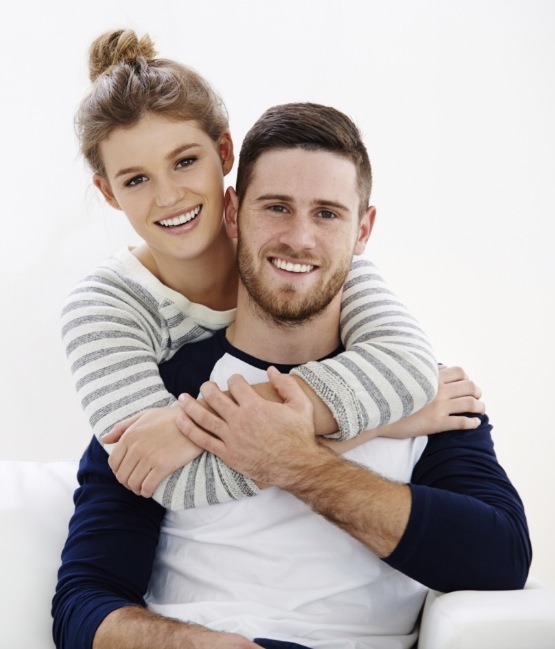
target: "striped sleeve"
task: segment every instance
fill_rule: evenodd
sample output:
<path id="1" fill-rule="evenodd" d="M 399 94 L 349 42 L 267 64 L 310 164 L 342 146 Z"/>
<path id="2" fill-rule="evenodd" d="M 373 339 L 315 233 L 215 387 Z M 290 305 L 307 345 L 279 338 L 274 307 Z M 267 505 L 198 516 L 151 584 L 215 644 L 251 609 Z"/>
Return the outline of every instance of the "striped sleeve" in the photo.
<path id="1" fill-rule="evenodd" d="M 143 302 L 130 298 L 128 283 L 124 285 L 108 274 L 98 273 L 85 278 L 68 297 L 62 311 L 62 338 L 77 392 L 86 415 L 97 439 L 110 430 L 116 423 L 145 409 L 171 405 L 176 399 L 166 391 L 158 371 L 158 363 L 166 344 L 161 319 L 158 315 L 154 298 L 142 289 Z M 150 310 L 145 305 L 149 300 L 153 303 Z"/>
<path id="2" fill-rule="evenodd" d="M 233 316 L 231 312 L 218 313 L 203 308 L 199 317 L 198 306 L 170 293 L 128 254 L 123 260 L 112 261 L 81 282 L 67 299 L 62 311 L 62 337 L 78 395 L 97 439 L 120 421 L 146 409 L 171 405 L 176 399 L 166 390 L 157 366 L 171 357 L 182 345 L 203 339 L 229 324 Z M 362 430 L 396 420 L 419 409 L 434 396 L 437 382 L 435 362 L 429 344 L 414 319 L 388 289 L 369 261 L 354 262 L 344 292 L 341 319 L 342 339 L 347 351 L 335 359 L 306 365 L 295 370 L 330 407 L 340 426 L 342 438 L 354 437 Z M 251 481 L 233 471 L 213 455 L 205 453 L 197 460 L 172 474 L 158 486 L 153 498 L 168 508 L 180 509 L 232 500 L 254 495 L 260 490 Z"/>
<path id="3" fill-rule="evenodd" d="M 433 399 L 437 390 L 437 365 L 431 345 L 416 320 L 388 287 L 371 261 L 358 256 L 353 263 L 343 292 L 340 328 L 342 341 L 347 351 L 331 359 L 320 362 L 311 362 L 296 369 L 291 372 L 302 378 L 329 407 L 338 423 L 339 433 L 329 436 L 338 439 L 349 439 L 357 436 L 361 431 L 397 421 L 419 410 Z"/>
<path id="4" fill-rule="evenodd" d="M 117 423 L 146 409 L 167 406 L 175 402 L 175 397 L 167 391 L 160 376 L 158 365 L 170 359 L 182 345 L 209 337 L 217 330 L 227 327 L 234 319 L 234 310 L 220 312 L 192 303 L 183 296 L 164 285 L 141 264 L 126 248 L 107 261 L 79 283 L 67 298 L 62 309 L 62 339 L 78 396 L 95 435 L 99 439 Z"/>
<path id="5" fill-rule="evenodd" d="M 79 283 L 66 300 L 62 309 L 62 338 L 78 396 L 95 435 L 99 439 L 117 423 L 146 409 L 173 405 L 177 400 L 166 389 L 159 373 L 159 363 L 169 359 L 182 345 L 203 339 L 231 323 L 234 311 L 217 312 L 206 309 L 199 310 L 185 299 L 171 293 L 127 255 L 109 261 Z M 205 452 L 200 458 L 166 478 L 156 489 L 154 499 L 164 506 L 179 509 L 227 501 L 253 495 L 259 491 L 253 483 L 226 466 L 215 456 Z"/>

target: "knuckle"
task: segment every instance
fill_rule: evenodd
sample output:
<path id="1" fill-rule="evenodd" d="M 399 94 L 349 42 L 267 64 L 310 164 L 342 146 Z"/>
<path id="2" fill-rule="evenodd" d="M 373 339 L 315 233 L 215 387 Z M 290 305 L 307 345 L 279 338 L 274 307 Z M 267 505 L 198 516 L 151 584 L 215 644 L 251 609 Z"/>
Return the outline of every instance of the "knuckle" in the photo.
<path id="1" fill-rule="evenodd" d="M 455 379 L 460 380 L 465 380 L 467 377 L 466 373 L 462 367 L 460 366 L 453 366 L 451 369 L 453 375 Z"/>
<path id="2" fill-rule="evenodd" d="M 468 396 L 463 398 L 462 403 L 463 408 L 465 412 L 473 412 L 475 411 L 477 402 L 475 398 L 471 396 Z"/>
<path id="3" fill-rule="evenodd" d="M 469 393 L 473 395 L 475 397 L 479 397 L 481 393 L 481 390 L 474 381 L 468 379 L 467 384 L 468 382 L 468 387 Z"/>
<path id="4" fill-rule="evenodd" d="M 154 491 L 154 487 L 148 477 L 143 483 L 141 487 L 141 495 L 144 497 L 149 498 L 153 495 Z"/>

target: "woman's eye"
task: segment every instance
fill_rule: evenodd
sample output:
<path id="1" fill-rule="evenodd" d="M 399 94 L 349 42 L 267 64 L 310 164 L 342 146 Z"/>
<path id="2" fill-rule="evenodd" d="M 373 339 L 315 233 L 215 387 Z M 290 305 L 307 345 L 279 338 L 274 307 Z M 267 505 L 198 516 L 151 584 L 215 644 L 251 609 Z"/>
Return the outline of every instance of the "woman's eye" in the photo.
<path id="1" fill-rule="evenodd" d="M 138 185 L 145 181 L 147 179 L 146 176 L 142 175 L 138 175 L 125 182 L 124 185 L 127 187 L 133 187 Z"/>
<path id="2" fill-rule="evenodd" d="M 179 160 L 176 166 L 178 168 L 183 168 L 191 166 L 196 160 L 196 158 L 194 157 L 188 157 L 183 159 Z"/>

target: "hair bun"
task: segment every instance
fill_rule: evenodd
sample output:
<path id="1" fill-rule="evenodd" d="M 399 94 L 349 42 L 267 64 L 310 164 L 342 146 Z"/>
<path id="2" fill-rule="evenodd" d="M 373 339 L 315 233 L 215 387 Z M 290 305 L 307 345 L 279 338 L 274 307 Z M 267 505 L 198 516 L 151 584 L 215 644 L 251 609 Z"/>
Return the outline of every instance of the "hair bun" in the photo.
<path id="1" fill-rule="evenodd" d="M 155 58 L 156 52 L 149 36 L 145 35 L 139 40 L 135 32 L 129 29 L 120 29 L 104 33 L 92 42 L 89 53 L 89 78 L 94 82 L 98 77 L 117 63 L 133 61 L 140 57 L 149 61 Z"/>

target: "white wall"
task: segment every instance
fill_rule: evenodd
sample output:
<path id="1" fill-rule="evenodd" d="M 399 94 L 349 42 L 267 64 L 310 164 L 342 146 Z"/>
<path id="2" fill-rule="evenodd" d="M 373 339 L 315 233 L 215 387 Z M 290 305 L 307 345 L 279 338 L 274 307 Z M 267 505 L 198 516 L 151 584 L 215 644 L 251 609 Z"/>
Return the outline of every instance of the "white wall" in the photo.
<path id="1" fill-rule="evenodd" d="M 2 267 L 2 422 L 0 457 L 48 459 L 77 458 L 90 435 L 73 390 L 59 339 L 58 316 L 61 301 L 76 281 L 112 251 L 136 240 L 121 216 L 103 207 L 77 154 L 72 124 L 73 112 L 87 87 L 86 52 L 91 39 L 108 27 L 129 26 L 152 35 L 161 54 L 188 62 L 210 79 L 227 101 L 237 144 L 252 121 L 269 105 L 291 100 L 311 100 L 333 104 L 352 115 L 364 130 L 375 171 L 374 203 L 378 206 L 378 222 L 368 249 L 395 290 L 409 304 L 428 332 L 443 363 L 462 365 L 482 387 L 493 422 L 497 451 L 526 502 L 535 550 L 533 573 L 555 588 L 555 525 L 553 516 L 555 433 L 552 415 L 554 356 L 551 338 L 555 279 L 553 255 L 555 204 L 555 5 L 551 0 L 363 0 L 196 1 L 97 0 L 90 2 L 28 0 L 2 4 L 0 11 L 1 109 Z"/>

